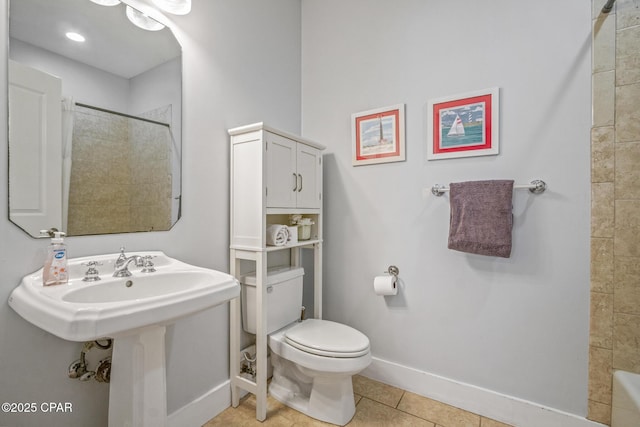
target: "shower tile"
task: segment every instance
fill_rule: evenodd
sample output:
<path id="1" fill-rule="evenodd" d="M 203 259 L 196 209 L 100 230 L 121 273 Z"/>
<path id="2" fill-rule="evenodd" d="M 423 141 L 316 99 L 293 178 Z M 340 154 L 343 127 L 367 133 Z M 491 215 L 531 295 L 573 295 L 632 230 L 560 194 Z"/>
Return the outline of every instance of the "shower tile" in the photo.
<path id="1" fill-rule="evenodd" d="M 594 19 L 601 15 L 601 11 L 604 5 L 606 4 L 607 0 L 592 0 L 592 16 Z M 615 13 L 615 6 L 614 4 L 614 8 L 611 12 L 610 15 L 614 13 Z"/>
<path id="2" fill-rule="evenodd" d="M 636 257 L 617 257 L 615 261 L 615 281 L 614 304 L 614 312 L 618 313 L 622 313 L 640 315 L 640 258 Z"/>
<path id="3" fill-rule="evenodd" d="M 618 31 L 616 41 L 616 86 L 631 84 L 640 82 L 640 49 L 637 48 L 640 46 L 640 25 Z"/>
<path id="4" fill-rule="evenodd" d="M 397 410 L 384 404 L 371 400 L 365 397 L 358 404 L 356 414 L 352 420 L 348 424 L 349 427 L 365 427 L 377 425 L 380 426 L 409 427 L 435 427 L 434 423 L 418 417 Z"/>
<path id="5" fill-rule="evenodd" d="M 398 406 L 399 410 L 436 423 L 436 424 L 449 427 L 480 427 L 480 416 L 446 404 L 409 392 L 405 392 Z"/>
<path id="6" fill-rule="evenodd" d="M 590 323 L 590 335 L 589 339 L 590 345 L 611 350 L 613 343 L 613 313 L 614 299 L 613 294 L 608 294 L 595 292 L 591 292 Z"/>
<path id="7" fill-rule="evenodd" d="M 640 214 L 640 200 L 616 200 L 615 205 L 615 226 L 614 249 L 614 253 L 616 257 L 621 256 L 629 256 L 640 257 Z"/>
<path id="8" fill-rule="evenodd" d="M 615 109 L 616 120 L 615 124 L 616 142 L 640 142 L 640 110 L 638 107 L 638 99 L 640 99 L 640 83 L 636 83 L 617 87 L 615 94 Z"/>
<path id="9" fill-rule="evenodd" d="M 640 8 L 638 4 L 638 0 L 621 0 L 617 2 L 616 6 L 617 26 L 618 30 L 639 25 L 640 25 Z"/>
<path id="10" fill-rule="evenodd" d="M 358 394 L 375 401 L 395 408 L 400 401 L 404 392 L 403 390 L 368 378 L 360 375 L 353 376 L 353 385 L 354 393 Z"/>
<path id="11" fill-rule="evenodd" d="M 588 404 L 588 414 L 587 418 L 590 420 L 608 425 L 612 424 L 611 423 L 611 405 L 593 401 L 589 399 Z"/>
<path id="12" fill-rule="evenodd" d="M 589 370 L 588 393 L 588 398 L 593 401 L 607 404 L 611 404 L 612 381 L 611 383 L 612 373 L 612 350 L 590 346 L 589 349 Z"/>
<path id="13" fill-rule="evenodd" d="M 614 183 L 592 183 L 591 232 L 592 237 L 607 238 L 614 237 Z"/>
<path id="14" fill-rule="evenodd" d="M 615 25 L 615 19 L 607 19 L 611 16 L 604 15 L 600 15 L 593 21 L 592 60 L 593 60 L 592 67 L 593 72 L 599 72 L 613 70 L 615 66 L 615 49 L 611 48 L 615 45 L 616 30 Z"/>
<path id="15" fill-rule="evenodd" d="M 620 369 L 632 372 L 640 373 L 640 315 L 634 315 L 619 313 L 614 313 L 614 320 L 613 362 L 613 369 Z"/>
<path id="16" fill-rule="evenodd" d="M 624 143 L 619 143 L 615 144 L 615 195 L 616 199 L 640 199 L 640 169 L 637 167 L 640 162 L 640 142 L 628 142 Z"/>
<path id="17" fill-rule="evenodd" d="M 607 71 L 593 74 L 592 79 L 593 119 L 593 126 L 610 126 L 614 124 L 615 89 L 615 71 Z"/>
<path id="18" fill-rule="evenodd" d="M 613 293 L 614 287 L 613 281 L 614 279 L 614 240 L 611 238 L 591 238 L 591 291 L 605 293 Z"/>
<path id="19" fill-rule="evenodd" d="M 591 136 L 592 170 L 592 182 L 612 182 L 614 178 L 615 165 L 614 160 L 614 138 L 615 138 L 613 126 L 604 126 L 592 129 Z"/>

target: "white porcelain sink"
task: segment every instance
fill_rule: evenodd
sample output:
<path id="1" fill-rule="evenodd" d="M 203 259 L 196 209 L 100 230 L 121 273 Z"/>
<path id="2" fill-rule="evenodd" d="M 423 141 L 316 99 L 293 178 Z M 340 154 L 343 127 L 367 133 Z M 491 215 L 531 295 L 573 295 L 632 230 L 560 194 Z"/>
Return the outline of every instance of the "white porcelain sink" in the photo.
<path id="1" fill-rule="evenodd" d="M 93 286 L 87 286 L 78 288 L 65 293 L 61 300 L 72 303 L 102 303 L 123 302 L 131 300 L 139 300 L 190 291 L 211 285 L 212 275 L 209 271 L 172 271 L 156 275 L 154 273 L 125 278 L 111 278 Z"/>
<path id="2" fill-rule="evenodd" d="M 109 406 L 109 426 L 166 426 L 166 385 L 164 336 L 167 325 L 181 318 L 226 302 L 240 295 L 240 286 L 236 279 L 228 274 L 187 264 L 167 256 L 161 252 L 135 252 L 140 256 L 151 256 L 156 272 L 144 273 L 132 262 L 129 267 L 132 277 L 113 278 L 115 262 L 119 254 L 111 254 L 69 259 L 69 284 L 44 287 L 42 283 L 42 269 L 24 277 L 9 297 L 9 305 L 24 319 L 50 333 L 70 341 L 90 341 L 108 337 L 114 339 Z M 100 280 L 92 282 L 83 281 L 90 261 L 97 261 Z"/>
<path id="3" fill-rule="evenodd" d="M 224 273 L 190 265 L 169 257 L 161 252 L 135 252 L 142 256 L 151 255 L 157 272 L 143 274 L 133 262 L 129 265 L 132 277 L 120 278 L 111 277 L 118 254 L 112 254 L 70 259 L 69 263 L 70 279 L 68 284 L 44 287 L 42 283 L 42 269 L 24 277 L 21 283 L 9 296 L 9 305 L 27 321 L 61 338 L 72 341 L 85 341 L 116 336 L 141 327 L 171 323 L 177 319 L 228 301 L 238 296 L 240 287 L 234 277 Z M 101 280 L 93 282 L 83 282 L 89 261 L 97 261 L 102 264 L 97 266 Z"/>

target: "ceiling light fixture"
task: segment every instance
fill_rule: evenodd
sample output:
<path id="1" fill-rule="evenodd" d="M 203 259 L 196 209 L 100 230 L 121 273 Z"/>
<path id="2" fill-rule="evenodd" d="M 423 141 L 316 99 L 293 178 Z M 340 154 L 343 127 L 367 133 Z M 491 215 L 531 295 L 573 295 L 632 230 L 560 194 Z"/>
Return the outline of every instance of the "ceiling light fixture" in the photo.
<path id="1" fill-rule="evenodd" d="M 83 42 L 86 40 L 85 37 L 78 33 L 74 32 L 67 32 L 65 35 L 67 38 L 73 41 L 78 42 Z"/>
<path id="2" fill-rule="evenodd" d="M 162 10 L 169 13 L 177 15 L 184 15 L 188 14 L 191 10 L 191 0 L 152 0 L 155 5 Z"/>
<path id="3" fill-rule="evenodd" d="M 92 1 L 94 3 L 104 6 L 114 6 L 119 4 L 120 2 L 120 0 L 89 0 Z"/>
<path id="4" fill-rule="evenodd" d="M 162 30 L 165 26 L 159 22 L 145 14 L 127 5 L 126 8 L 126 16 L 132 23 L 140 28 L 150 31 L 157 31 Z"/>

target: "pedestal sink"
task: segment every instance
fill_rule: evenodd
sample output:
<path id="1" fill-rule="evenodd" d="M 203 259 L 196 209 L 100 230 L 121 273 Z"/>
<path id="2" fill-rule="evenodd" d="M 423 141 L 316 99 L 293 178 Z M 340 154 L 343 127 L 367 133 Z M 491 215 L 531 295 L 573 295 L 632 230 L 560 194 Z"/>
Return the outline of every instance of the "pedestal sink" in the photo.
<path id="1" fill-rule="evenodd" d="M 8 301 L 10 306 L 27 321 L 65 340 L 82 342 L 106 338 L 114 339 L 109 405 L 109 426 L 165 426 L 167 417 L 166 406 L 165 333 L 166 326 L 181 318 L 226 302 L 239 296 L 240 286 L 234 277 L 224 273 L 190 265 L 169 257 L 159 251 L 135 253 L 143 257 L 150 256 L 156 271 L 144 273 L 137 267 L 130 268 L 132 277 L 112 277 L 118 253 L 69 259 L 69 284 L 46 287 L 42 286 L 42 269 L 24 277 L 19 286 L 12 291 Z M 83 281 L 90 261 L 97 261 L 100 280 L 91 282 Z"/>

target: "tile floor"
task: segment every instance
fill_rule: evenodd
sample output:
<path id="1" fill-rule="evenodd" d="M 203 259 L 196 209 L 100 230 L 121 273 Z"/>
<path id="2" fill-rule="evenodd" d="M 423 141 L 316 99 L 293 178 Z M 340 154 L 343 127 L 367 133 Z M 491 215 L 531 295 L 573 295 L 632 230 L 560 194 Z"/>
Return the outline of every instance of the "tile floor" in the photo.
<path id="1" fill-rule="evenodd" d="M 500 427 L 513 427 L 506 424 L 435 401 L 361 376 L 354 376 L 353 385 L 356 404 L 356 414 L 346 426 L 353 427 L 367 427 L 371 426 L 390 427 Z M 216 417 L 206 423 L 204 427 L 222 426 L 226 427 L 243 426 L 308 427 L 333 426 L 309 417 L 283 405 L 271 397 L 268 398 L 267 418 L 263 424 L 255 419 L 255 397 L 250 393 L 242 400 L 238 408 L 228 408 Z"/>

